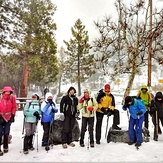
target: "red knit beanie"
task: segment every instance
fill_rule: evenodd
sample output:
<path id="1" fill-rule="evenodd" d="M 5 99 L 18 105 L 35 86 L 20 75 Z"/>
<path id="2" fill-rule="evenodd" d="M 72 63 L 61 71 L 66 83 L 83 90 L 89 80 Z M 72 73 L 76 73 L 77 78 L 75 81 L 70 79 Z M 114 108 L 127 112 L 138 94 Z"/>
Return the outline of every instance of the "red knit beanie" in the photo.
<path id="1" fill-rule="evenodd" d="M 106 89 L 110 89 L 110 85 L 108 84 L 107 84 L 103 87 Z"/>

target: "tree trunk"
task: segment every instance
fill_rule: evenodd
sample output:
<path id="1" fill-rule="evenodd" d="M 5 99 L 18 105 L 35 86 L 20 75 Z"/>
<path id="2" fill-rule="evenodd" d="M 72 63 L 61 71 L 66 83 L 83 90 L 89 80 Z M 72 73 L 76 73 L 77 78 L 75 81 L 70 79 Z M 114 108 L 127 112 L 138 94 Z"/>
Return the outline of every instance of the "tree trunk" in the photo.
<path id="1" fill-rule="evenodd" d="M 27 96 L 27 89 L 28 81 L 29 67 L 26 65 L 25 64 L 23 71 L 23 75 L 21 83 L 20 96 L 21 97 L 26 98 Z M 20 110 L 23 110 L 23 104 L 21 104 Z M 26 102 L 26 100 L 20 100 L 20 102 Z"/>

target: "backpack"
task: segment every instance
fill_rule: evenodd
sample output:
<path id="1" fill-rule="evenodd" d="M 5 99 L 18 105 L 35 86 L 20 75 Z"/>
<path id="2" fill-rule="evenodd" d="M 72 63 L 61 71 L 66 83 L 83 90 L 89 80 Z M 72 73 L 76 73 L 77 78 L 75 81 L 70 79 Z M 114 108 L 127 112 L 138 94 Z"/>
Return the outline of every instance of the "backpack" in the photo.
<path id="1" fill-rule="evenodd" d="M 138 104 L 137 100 L 140 100 L 145 107 L 144 101 L 139 98 L 140 97 L 134 96 L 130 96 L 133 98 L 136 105 L 138 108 Z"/>
<path id="2" fill-rule="evenodd" d="M 153 97 L 152 93 L 148 92 L 147 91 L 148 97 L 149 100 L 152 96 L 153 99 Z M 141 99 L 140 95 L 141 97 L 141 92 L 139 92 L 138 95 L 137 97 L 136 95 L 137 99 Z M 151 96 L 150 97 L 150 95 L 151 95 Z"/>
<path id="3" fill-rule="evenodd" d="M 100 92 L 101 93 L 103 90 L 103 88 L 99 90 L 95 95 L 95 99 L 97 99 L 97 98 Z"/>
<path id="4" fill-rule="evenodd" d="M 32 104 L 31 100 L 29 103 L 29 107 L 28 105 L 29 109 Z M 41 109 L 41 103 L 39 101 L 39 106 Z"/>

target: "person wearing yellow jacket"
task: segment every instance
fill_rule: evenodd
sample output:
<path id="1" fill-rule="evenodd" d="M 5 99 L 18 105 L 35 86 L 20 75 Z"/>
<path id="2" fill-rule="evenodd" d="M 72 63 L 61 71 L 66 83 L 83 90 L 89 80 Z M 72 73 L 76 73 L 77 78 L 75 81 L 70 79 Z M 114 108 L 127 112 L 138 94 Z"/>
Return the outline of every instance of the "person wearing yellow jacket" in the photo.
<path id="1" fill-rule="evenodd" d="M 80 142 L 80 146 L 82 147 L 86 146 L 84 144 L 84 139 L 85 133 L 87 129 L 87 125 L 88 125 L 88 129 L 90 138 L 90 147 L 94 148 L 94 136 L 93 132 L 94 128 L 94 118 L 95 112 L 98 106 L 98 104 L 95 98 L 91 97 L 91 91 L 89 89 L 85 89 L 84 91 L 84 95 L 79 101 L 77 108 L 78 110 L 82 109 L 82 124 L 81 129 Z"/>
<path id="2" fill-rule="evenodd" d="M 101 134 L 101 128 L 104 114 L 105 115 L 109 116 L 113 115 L 114 116 L 113 121 L 113 123 L 112 128 L 117 130 L 121 130 L 121 128 L 117 126 L 120 122 L 119 110 L 115 109 L 115 100 L 113 95 L 111 94 L 110 90 L 110 86 L 111 85 L 107 84 L 103 87 L 105 88 L 101 90 L 100 91 L 97 97 L 98 107 L 97 111 L 96 112 L 96 144 L 100 144 Z"/>

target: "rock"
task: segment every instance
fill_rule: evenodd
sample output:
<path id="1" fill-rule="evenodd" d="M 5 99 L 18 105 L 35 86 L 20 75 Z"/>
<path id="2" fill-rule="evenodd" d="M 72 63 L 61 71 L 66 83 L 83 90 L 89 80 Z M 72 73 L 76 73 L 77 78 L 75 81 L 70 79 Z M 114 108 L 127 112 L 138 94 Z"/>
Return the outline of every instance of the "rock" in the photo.
<path id="1" fill-rule="evenodd" d="M 116 143 L 117 142 L 122 142 L 127 143 L 129 142 L 128 131 L 129 130 L 116 130 L 112 129 L 112 128 L 111 126 L 108 132 L 107 139 L 107 143 L 110 143 L 111 141 Z M 149 131 L 148 129 L 144 127 L 143 130 L 142 134 L 143 138 L 144 143 L 145 142 L 149 142 L 149 138 L 148 135 Z"/>
<path id="2" fill-rule="evenodd" d="M 55 120 L 53 124 L 52 129 L 53 130 L 51 134 L 50 132 L 50 140 L 49 144 L 55 144 L 55 145 L 63 143 L 62 142 L 61 137 L 62 133 L 61 133 L 62 131 L 63 121 L 57 120 Z M 79 139 L 80 134 L 80 130 L 79 125 L 77 120 L 75 120 L 75 124 L 73 129 L 72 140 L 73 141 L 78 141 Z"/>

